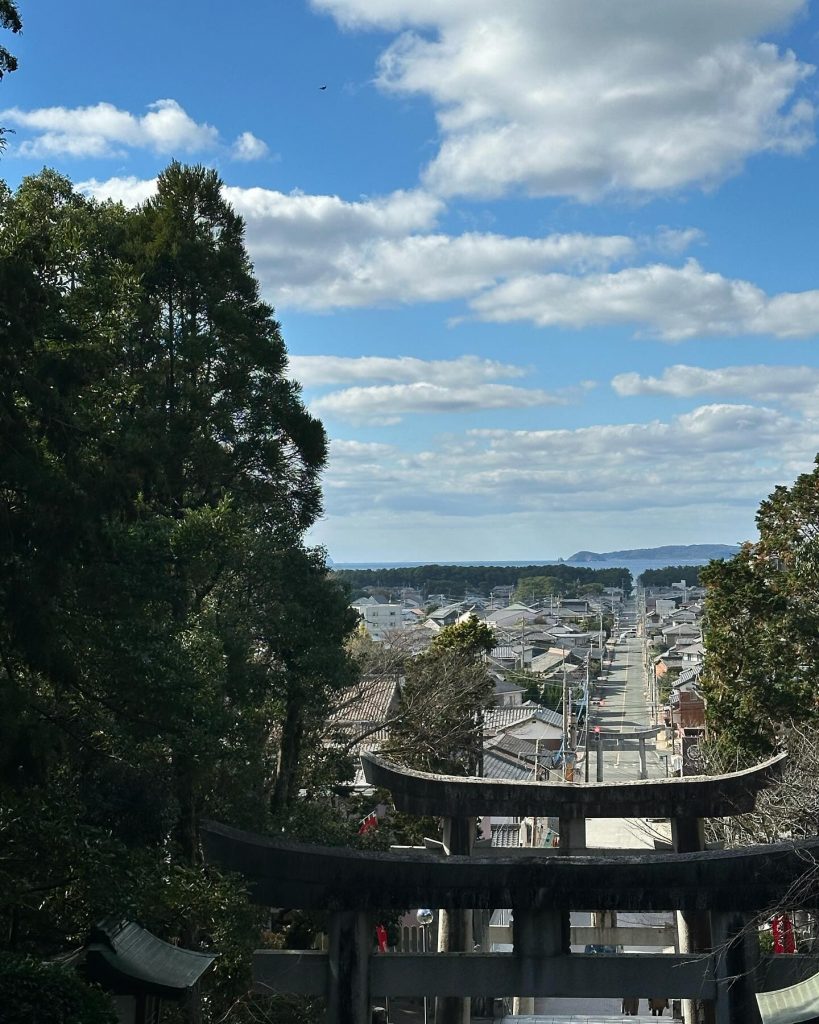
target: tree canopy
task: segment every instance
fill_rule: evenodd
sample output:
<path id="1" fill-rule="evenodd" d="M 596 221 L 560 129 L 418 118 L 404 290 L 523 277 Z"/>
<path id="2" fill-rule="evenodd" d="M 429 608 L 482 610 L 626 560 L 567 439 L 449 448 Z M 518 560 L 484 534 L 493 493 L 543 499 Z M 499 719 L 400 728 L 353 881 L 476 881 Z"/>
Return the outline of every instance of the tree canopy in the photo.
<path id="1" fill-rule="evenodd" d="M 643 587 L 667 587 L 682 580 L 686 581 L 687 586 L 700 586 L 700 573 L 703 567 L 695 565 L 672 565 L 656 569 L 646 569 L 640 574 L 639 581 Z"/>
<path id="2" fill-rule="evenodd" d="M 700 573 L 707 590 L 705 640 L 707 651 L 703 680 L 709 721 L 725 746 L 751 759 L 772 751 L 777 743 L 777 732 L 791 723 L 806 723 L 819 719 L 819 456 L 815 470 L 799 476 L 791 487 L 780 486 L 761 504 L 756 518 L 760 540 L 745 545 L 733 559 L 713 562 Z"/>
<path id="3" fill-rule="evenodd" d="M 15 34 L 22 32 L 22 22 L 20 17 L 17 3 L 13 0 L 0 0 L 0 27 Z M 0 45 L 0 79 L 6 74 L 17 70 L 18 66 L 17 58 L 4 46 Z"/>
<path id="4" fill-rule="evenodd" d="M 483 657 L 495 642 L 492 629 L 473 616 L 464 622 L 443 628 L 425 653 L 407 663 L 399 713 L 391 725 L 389 739 L 384 749 L 388 755 L 411 767 L 450 774 L 467 775 L 480 774 L 483 735 L 482 728 L 484 710 L 493 700 L 494 688 Z"/>
<path id="5" fill-rule="evenodd" d="M 322 752 L 315 742 L 333 695 L 348 684 L 355 671 L 343 645 L 356 620 L 343 589 L 328 573 L 323 551 L 304 547 L 303 535 L 321 511 L 319 476 L 327 455 L 324 428 L 307 411 L 287 370 L 287 353 L 273 310 L 261 300 L 244 245 L 242 221 L 224 201 L 216 172 L 172 163 L 160 176 L 155 197 L 135 210 L 89 201 L 51 170 L 0 193 L 0 567 L 0 943 L 13 950 L 40 954 L 82 942 L 95 916 L 132 913 L 165 938 L 221 950 L 209 1004 L 215 1015 L 246 979 L 247 951 L 257 941 L 256 914 L 235 882 L 204 873 L 197 828 L 202 816 L 259 829 L 285 815 Z"/>
<path id="6" fill-rule="evenodd" d="M 0 27 L 15 34 L 22 32 L 22 22 L 20 17 L 17 3 L 13 0 L 0 0 Z M 18 58 L 9 51 L 5 45 L 0 44 L 0 80 L 8 73 L 18 70 Z M 0 152 L 5 148 L 6 136 L 10 130 L 4 127 L 0 127 Z"/>
<path id="7" fill-rule="evenodd" d="M 597 569 L 563 563 L 542 565 L 443 565 L 435 564 L 394 568 L 362 569 L 335 569 L 334 574 L 354 590 L 370 587 L 390 589 L 409 587 L 417 589 L 424 595 L 443 593 L 455 598 L 463 596 L 466 590 L 473 590 L 486 595 L 496 586 L 517 586 L 524 581 L 531 588 L 532 581 L 546 577 L 557 582 L 548 585 L 554 592 L 567 596 L 576 596 L 583 585 L 595 583 L 605 586 L 621 586 L 630 591 L 632 584 L 631 574 L 626 568 L 605 568 Z M 527 601 L 531 590 L 526 590 Z"/>

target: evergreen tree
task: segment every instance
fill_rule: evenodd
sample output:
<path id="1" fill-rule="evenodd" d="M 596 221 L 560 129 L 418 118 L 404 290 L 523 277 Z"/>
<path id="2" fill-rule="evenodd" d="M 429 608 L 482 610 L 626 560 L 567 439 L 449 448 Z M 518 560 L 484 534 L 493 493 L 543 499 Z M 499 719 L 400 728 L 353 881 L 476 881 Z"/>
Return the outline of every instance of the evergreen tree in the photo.
<path id="1" fill-rule="evenodd" d="M 707 699 L 708 718 L 723 744 L 741 756 L 755 758 L 775 750 L 778 729 L 789 724 L 815 721 L 819 715 L 819 458 L 816 469 L 797 478 L 792 487 L 778 487 L 760 507 L 757 517 L 759 542 L 747 545 L 731 560 L 713 562 L 700 573 L 707 590 L 705 640 L 707 651 L 703 683 Z"/>
<path id="2" fill-rule="evenodd" d="M 224 201 L 214 172 L 172 164 L 159 178 L 157 196 L 135 212 L 85 199 L 49 170 L 0 195 L 0 695 L 5 714 L 0 718 L 0 944 L 39 953 L 82 941 L 93 918 L 109 912 L 137 915 L 161 934 L 190 946 L 218 942 L 223 953 L 213 982 L 225 1001 L 245 977 L 238 965 L 256 940 L 252 912 L 234 883 L 206 877 L 199 859 L 198 823 L 203 816 L 264 830 L 272 809 L 292 802 L 306 771 L 304 751 L 333 691 L 347 685 L 352 670 L 342 642 L 355 623 L 345 595 L 327 572 L 323 552 L 303 547 L 303 533 L 320 512 L 319 474 L 326 458 L 325 431 L 305 410 L 297 385 L 287 377 L 286 350 L 272 309 L 261 301 L 243 243 L 243 224 Z"/>

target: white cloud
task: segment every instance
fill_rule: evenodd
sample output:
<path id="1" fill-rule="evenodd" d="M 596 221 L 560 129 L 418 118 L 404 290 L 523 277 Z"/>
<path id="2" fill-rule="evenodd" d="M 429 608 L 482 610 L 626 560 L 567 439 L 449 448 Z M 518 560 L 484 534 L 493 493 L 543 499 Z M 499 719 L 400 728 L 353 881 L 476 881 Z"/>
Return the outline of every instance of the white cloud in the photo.
<path id="1" fill-rule="evenodd" d="M 310 403 L 311 411 L 321 416 L 331 415 L 351 423 L 397 424 L 406 414 L 477 412 L 498 409 L 535 407 L 565 403 L 565 398 L 539 389 L 529 389 L 507 385 L 485 384 L 468 387 L 451 387 L 428 382 L 348 388 L 319 397 Z"/>
<path id="2" fill-rule="evenodd" d="M 757 399 L 768 403 L 803 406 L 816 403 L 819 398 L 819 368 L 806 366 L 762 365 L 729 366 L 711 369 L 680 364 L 665 369 L 660 377 L 644 377 L 635 372 L 620 373 L 611 380 L 612 388 L 622 397 L 645 396 L 664 396 L 678 398 L 700 397 L 706 395 L 740 396 Z"/>
<path id="3" fill-rule="evenodd" d="M 433 227 L 443 207 L 442 200 L 421 191 L 397 191 L 386 196 L 347 202 L 336 195 L 310 195 L 297 190 L 287 193 L 260 187 L 247 188 L 224 186 L 224 196 L 246 220 L 249 227 L 267 224 L 271 232 L 282 232 L 286 237 L 285 245 L 291 241 L 310 242 L 317 245 L 337 245 L 346 239 L 355 242 L 381 235 L 386 236 L 400 235 Z M 104 181 L 96 180 L 80 183 L 77 187 L 99 199 L 120 197 L 124 181 L 128 184 L 127 196 L 150 195 L 155 191 L 156 178 L 142 181 L 133 177 L 122 178 L 114 177 Z"/>
<path id="4" fill-rule="evenodd" d="M 99 201 L 110 200 L 123 203 L 127 207 L 135 207 L 149 198 L 156 192 L 157 179 L 140 179 L 134 176 L 111 177 L 103 181 L 93 178 L 77 184 L 77 190 Z"/>
<path id="5" fill-rule="evenodd" d="M 739 334 L 770 334 L 782 338 L 809 337 L 819 332 L 819 290 L 769 296 L 752 283 L 705 271 L 696 261 L 690 260 L 681 268 L 661 264 L 627 268 L 616 272 L 575 277 L 564 274 L 532 275 L 521 276 L 482 293 L 471 301 L 471 307 L 480 319 L 496 322 L 529 321 L 537 325 L 578 328 L 596 325 L 631 325 L 671 342 L 698 336 L 727 336 Z"/>
<path id="6" fill-rule="evenodd" d="M 245 131 L 238 136 L 233 145 L 232 150 L 232 155 L 234 159 L 241 161 L 252 161 L 264 158 L 269 154 L 269 149 L 266 143 L 252 134 L 251 132 Z"/>
<path id="7" fill-rule="evenodd" d="M 344 241 L 353 243 L 376 236 L 390 237 L 433 227 L 443 208 L 442 201 L 426 192 L 400 190 L 385 196 L 348 201 L 334 195 L 312 195 L 297 191 L 286 193 L 260 187 L 244 188 L 227 186 L 225 196 L 253 227 L 267 225 L 272 234 L 273 229 L 286 234 L 295 233 L 298 239 L 314 238 L 319 244 L 338 244 Z"/>
<path id="8" fill-rule="evenodd" d="M 277 306 L 317 311 L 385 305 L 467 300 L 474 316 L 488 322 L 528 321 L 543 327 L 625 326 L 672 342 L 698 336 L 771 335 L 782 338 L 809 337 L 819 332 L 819 290 L 769 296 L 753 283 L 709 272 L 691 258 L 681 268 L 664 263 L 611 269 L 653 251 L 676 252 L 703 239 L 699 229 L 666 230 L 637 239 L 622 235 L 555 234 L 533 237 L 470 232 L 455 236 L 433 231 L 444 204 L 424 191 L 398 191 L 385 196 L 350 201 L 334 196 L 227 186 L 224 195 L 246 220 L 248 247 L 264 291 Z M 86 181 L 77 187 L 96 198 L 113 198 L 131 204 L 144 200 L 155 189 L 155 182 L 128 177 Z"/>
<path id="9" fill-rule="evenodd" d="M 60 155 L 79 157 L 114 157 L 123 155 L 130 149 L 147 149 L 159 155 L 185 155 L 218 150 L 221 145 L 218 129 L 208 124 L 195 121 L 175 99 L 160 99 L 148 105 L 147 113 L 140 117 L 104 101 L 90 106 L 70 108 L 58 106 L 25 110 L 18 107 L 10 108 L 0 113 L 0 120 L 32 135 L 23 139 L 14 149 L 19 155 L 30 157 L 50 157 Z M 233 154 L 236 159 L 245 160 L 257 159 L 267 153 L 267 146 L 249 132 L 243 132 L 234 143 Z"/>
<path id="10" fill-rule="evenodd" d="M 422 191 L 398 191 L 387 196 L 351 202 L 335 196 L 288 194 L 260 188 L 226 188 L 226 196 L 246 219 L 248 244 L 260 278 L 278 305 L 317 310 L 396 303 L 442 301 L 472 294 L 511 274 L 537 268 L 606 266 L 635 252 L 635 242 L 624 236 L 549 235 L 543 238 L 518 237 L 473 233 L 454 236 L 430 232 L 443 209 L 441 201 Z"/>
<path id="11" fill-rule="evenodd" d="M 694 245 L 703 244 L 705 240 L 705 233 L 700 229 L 696 228 L 674 229 L 663 227 L 657 231 L 653 240 L 653 245 L 656 250 L 667 255 L 678 256 Z"/>
<path id="12" fill-rule="evenodd" d="M 419 451 L 393 446 L 332 441 L 330 464 L 325 478 L 327 511 L 331 519 L 360 514 L 362 507 L 393 515 L 458 517 L 476 524 L 501 512 L 511 517 L 539 514 L 543 529 L 550 520 L 565 526 L 565 516 L 598 514 L 597 530 L 603 516 L 672 509 L 707 521 L 712 509 L 753 510 L 773 486 L 809 468 L 819 444 L 819 422 L 763 406 L 713 403 L 672 418 L 644 423 L 604 424 L 576 429 L 512 430 L 473 430 L 464 435 L 447 437 Z"/>
<path id="13" fill-rule="evenodd" d="M 401 32 L 381 57 L 377 80 L 387 92 L 428 96 L 436 107 L 442 143 L 424 176 L 427 187 L 441 194 L 499 195 L 518 187 L 534 194 L 568 195 L 590 200 L 610 190 L 648 194 L 696 184 L 709 185 L 737 171 L 749 156 L 762 152 L 798 153 L 814 142 L 814 107 L 798 90 L 814 68 L 761 38 L 785 25 L 805 8 L 804 0 L 691 0 L 684 3 L 630 0 L 605 5 L 596 0 L 521 0 L 505 6 L 486 0 L 315 0 L 314 7 L 332 14 L 344 26 Z"/>
<path id="14" fill-rule="evenodd" d="M 265 292 L 280 307 L 322 310 L 402 303 L 435 302 L 469 297 L 512 276 L 557 268 L 581 272 L 608 267 L 634 257 L 643 243 L 622 235 L 597 236 L 574 233 L 530 237 L 471 232 L 455 236 L 433 231 L 444 206 L 441 200 L 424 191 L 398 191 L 385 196 L 349 201 L 333 195 L 287 194 L 270 189 L 225 187 L 225 196 L 246 220 L 248 248 Z M 143 199 L 150 188 L 131 179 L 114 178 L 108 183 L 94 180 L 78 186 L 99 199 L 107 195 L 127 201 Z"/>
<path id="15" fill-rule="evenodd" d="M 750 405 L 711 404 L 699 407 L 668 422 L 657 421 L 585 427 L 572 430 L 523 431 L 485 430 L 473 432 L 475 436 L 488 438 L 494 451 L 521 454 L 525 452 L 532 458 L 562 459 L 575 464 L 577 460 L 605 458 L 608 465 L 623 465 L 638 460 L 692 456 L 700 463 L 702 454 L 722 451 L 732 457 L 738 453 L 780 441 L 796 425 L 793 419 L 773 409 Z"/>
<path id="16" fill-rule="evenodd" d="M 283 248 L 279 239 L 266 229 L 262 240 L 257 226 L 249 224 L 248 240 L 253 246 L 256 265 L 264 280 L 272 272 L 279 278 L 282 263 L 290 280 L 281 282 L 278 292 L 282 303 L 310 309 L 338 308 L 403 303 L 447 301 L 475 294 L 505 277 L 536 268 L 606 265 L 634 251 L 634 242 L 621 236 L 597 237 L 578 235 L 552 235 L 544 238 L 508 237 L 503 235 L 470 233 L 457 236 L 438 234 L 409 235 L 399 238 L 371 238 L 356 245 L 342 242 L 335 251 L 325 249 L 298 253 Z M 305 258 L 304 269 L 310 272 L 303 284 L 293 277 L 293 256 Z"/>
<path id="17" fill-rule="evenodd" d="M 553 393 L 538 389 L 495 383 L 500 381 L 525 377 L 530 369 L 468 355 L 449 360 L 425 360 L 413 357 L 391 357 L 293 356 L 290 361 L 290 374 L 308 387 L 314 388 L 329 385 L 368 385 L 345 387 L 310 399 L 310 410 L 321 417 L 331 417 L 351 423 L 389 425 L 398 424 L 406 415 L 470 413 L 501 409 L 520 409 L 567 403 L 572 396 L 570 392 Z"/>
<path id="18" fill-rule="evenodd" d="M 290 356 L 290 373 L 307 387 L 365 382 L 391 383 L 432 383 L 447 387 L 466 387 L 497 380 L 521 378 L 528 372 L 522 367 L 468 355 L 449 360 L 425 360 L 413 357 L 356 356 L 352 357 L 319 355 L 315 356 Z"/>

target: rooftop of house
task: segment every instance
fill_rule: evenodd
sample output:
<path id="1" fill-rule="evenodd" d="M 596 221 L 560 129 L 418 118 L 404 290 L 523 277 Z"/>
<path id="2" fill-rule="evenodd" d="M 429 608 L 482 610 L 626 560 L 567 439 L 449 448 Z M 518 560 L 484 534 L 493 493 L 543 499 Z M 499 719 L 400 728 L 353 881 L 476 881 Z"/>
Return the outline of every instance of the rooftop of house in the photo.
<path id="1" fill-rule="evenodd" d="M 562 717 L 556 713 L 534 702 L 529 701 L 519 705 L 488 709 L 485 714 L 484 723 L 487 731 L 498 732 L 531 719 L 562 727 Z"/>
<path id="2" fill-rule="evenodd" d="M 516 823 L 491 824 L 491 843 L 492 847 L 505 848 L 516 848 L 521 846 L 520 837 L 520 825 Z"/>
<path id="3" fill-rule="evenodd" d="M 682 661 L 682 655 L 674 648 L 670 649 L 654 658 L 654 664 L 657 665 L 661 664 L 670 665 L 681 665 Z"/>
<path id="4" fill-rule="evenodd" d="M 589 648 L 584 648 L 574 652 L 569 646 L 565 647 L 553 647 L 543 654 L 535 656 L 532 660 L 529 667 L 534 672 L 545 674 L 564 664 L 564 663 L 574 665 L 580 662 L 585 662 Z"/>
<path id="5" fill-rule="evenodd" d="M 434 611 L 430 612 L 429 617 L 433 619 L 442 619 L 454 616 L 456 617 L 462 613 L 465 606 L 461 603 L 452 603 L 435 609 Z"/>
<path id="6" fill-rule="evenodd" d="M 588 656 L 593 660 L 601 661 L 603 655 L 603 649 L 599 647 L 591 646 L 584 647 L 572 648 L 570 652 L 572 656 L 581 660 L 585 660 Z"/>
<path id="7" fill-rule="evenodd" d="M 485 619 L 489 624 L 494 623 L 509 626 L 514 623 L 519 623 L 522 621 L 532 621 L 539 618 L 543 614 L 539 611 L 522 605 L 511 605 L 506 608 L 488 611 L 485 615 Z"/>
<path id="8" fill-rule="evenodd" d="M 662 629 L 663 635 L 695 636 L 700 635 L 701 631 L 699 627 L 695 625 L 686 623 L 679 623 L 681 624 L 667 626 Z"/>
<path id="9" fill-rule="evenodd" d="M 538 749 L 538 741 L 532 738 L 515 736 L 509 733 L 501 732 L 496 735 L 487 737 L 484 743 L 484 749 L 519 759 L 530 760 L 532 764 Z"/>
<path id="10" fill-rule="evenodd" d="M 679 688 L 691 684 L 695 684 L 699 679 L 702 672 L 702 666 L 696 666 L 691 668 L 683 669 L 677 679 L 673 684 L 673 688 Z"/>
<path id="11" fill-rule="evenodd" d="M 483 756 L 483 774 L 485 778 L 504 779 L 512 781 L 524 781 L 532 778 L 533 767 L 513 757 L 506 756 L 500 751 L 486 751 Z"/>
<path id="12" fill-rule="evenodd" d="M 490 656 L 496 660 L 505 661 L 515 661 L 520 655 L 520 645 L 508 644 L 499 644 L 490 651 Z"/>
<path id="13" fill-rule="evenodd" d="M 678 651 L 683 655 L 688 657 L 695 656 L 704 657 L 705 653 L 705 647 L 701 640 L 691 644 L 678 644 L 677 647 Z"/>
<path id="14" fill-rule="evenodd" d="M 338 701 L 329 721 L 333 725 L 340 726 L 355 723 L 375 723 L 387 720 L 397 698 L 399 690 L 399 680 L 397 675 L 364 678 L 340 693 Z"/>

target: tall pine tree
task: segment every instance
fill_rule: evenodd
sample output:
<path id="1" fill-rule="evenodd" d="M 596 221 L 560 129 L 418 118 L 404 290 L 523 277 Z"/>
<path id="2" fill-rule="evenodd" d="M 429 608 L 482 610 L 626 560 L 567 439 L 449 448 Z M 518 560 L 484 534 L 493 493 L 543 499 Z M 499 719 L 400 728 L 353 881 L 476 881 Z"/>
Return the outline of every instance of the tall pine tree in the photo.
<path id="1" fill-rule="evenodd" d="M 302 751 L 334 690 L 349 684 L 351 668 L 342 642 L 354 623 L 345 597 L 328 576 L 322 553 L 304 548 L 303 533 L 321 511 L 319 476 L 327 454 L 324 430 L 303 406 L 298 385 L 288 378 L 285 346 L 271 307 L 262 302 L 244 246 L 242 223 L 225 201 L 215 172 L 173 164 L 160 176 L 156 196 L 136 211 L 86 200 L 58 175 L 47 171 L 0 197 L 0 699 L 6 712 L 0 722 L 0 945 L 41 952 L 82 940 L 92 919 L 107 912 L 135 913 L 165 936 L 193 945 L 218 941 L 226 954 L 216 982 L 226 1001 L 242 976 L 231 953 L 257 941 L 237 891 L 203 874 L 198 847 L 198 820 L 210 815 L 262 830 L 271 812 L 296 798 L 304 767 Z"/>

